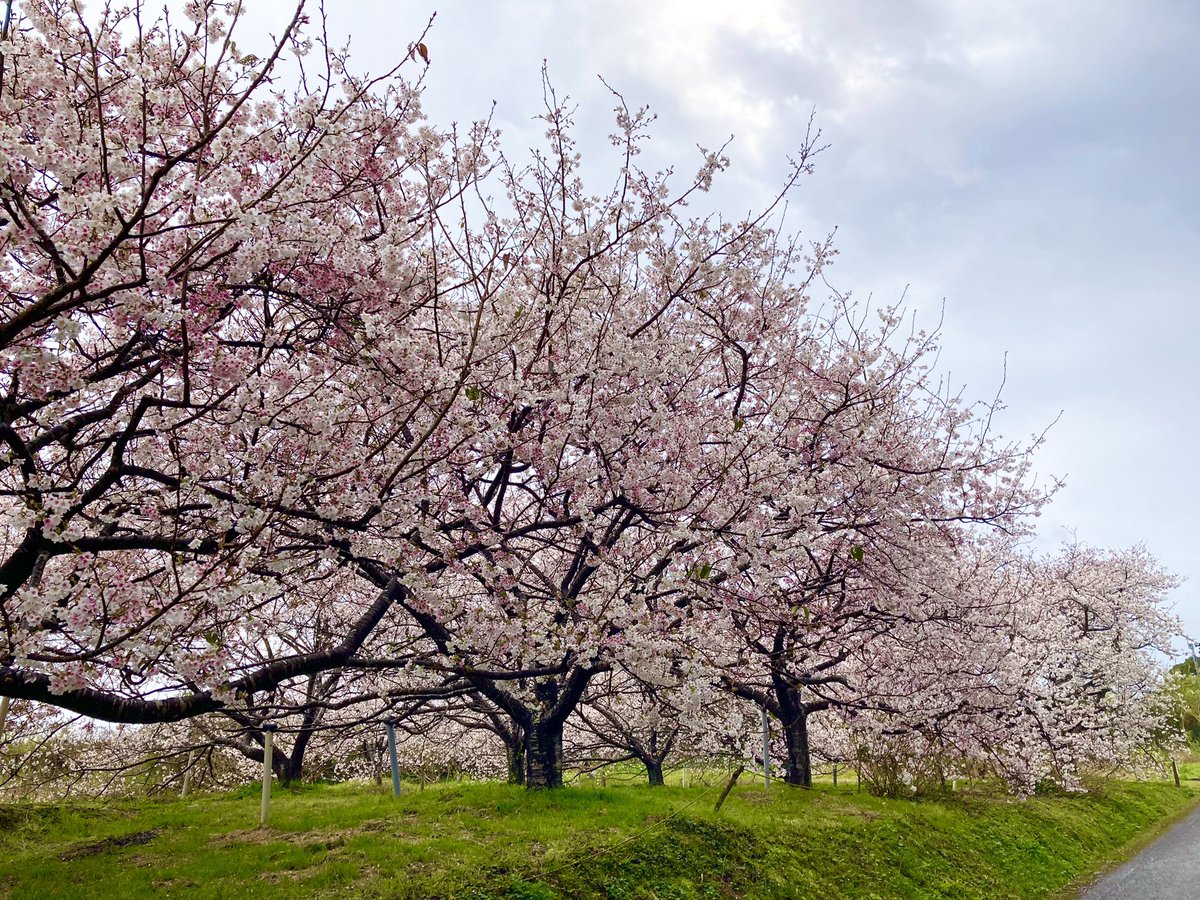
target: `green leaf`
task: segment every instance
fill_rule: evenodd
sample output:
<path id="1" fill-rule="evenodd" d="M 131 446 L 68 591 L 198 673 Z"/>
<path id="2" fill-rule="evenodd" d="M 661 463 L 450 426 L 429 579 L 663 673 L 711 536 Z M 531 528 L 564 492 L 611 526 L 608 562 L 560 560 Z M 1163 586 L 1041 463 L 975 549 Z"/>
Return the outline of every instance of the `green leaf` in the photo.
<path id="1" fill-rule="evenodd" d="M 745 420 L 741 418 L 734 418 L 734 432 L 740 431 L 745 425 Z"/>
<path id="2" fill-rule="evenodd" d="M 850 551 L 850 555 L 853 560 L 858 563 L 862 562 L 864 558 L 864 550 L 862 546 L 854 545 Z"/>
<path id="3" fill-rule="evenodd" d="M 468 386 L 465 390 L 465 395 L 467 400 L 474 403 L 480 401 L 483 397 L 483 393 L 482 389 L 476 386 Z"/>

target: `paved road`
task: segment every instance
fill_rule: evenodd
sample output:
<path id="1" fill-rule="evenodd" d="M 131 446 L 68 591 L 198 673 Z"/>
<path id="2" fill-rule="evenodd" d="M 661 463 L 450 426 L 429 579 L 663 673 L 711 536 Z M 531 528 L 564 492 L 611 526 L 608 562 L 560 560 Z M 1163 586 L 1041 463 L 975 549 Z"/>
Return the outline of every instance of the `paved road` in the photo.
<path id="1" fill-rule="evenodd" d="M 1200 896 L 1200 808 L 1177 824 L 1169 831 L 1132 859 L 1110 873 L 1080 895 L 1081 900 L 1197 900 Z"/>

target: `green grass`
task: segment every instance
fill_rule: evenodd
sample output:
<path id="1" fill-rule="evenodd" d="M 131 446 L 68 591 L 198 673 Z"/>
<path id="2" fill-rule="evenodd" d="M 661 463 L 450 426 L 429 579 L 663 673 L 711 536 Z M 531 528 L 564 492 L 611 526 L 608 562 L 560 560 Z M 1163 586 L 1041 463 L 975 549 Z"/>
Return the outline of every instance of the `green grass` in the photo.
<path id="1" fill-rule="evenodd" d="M 354 784 L 275 791 L 270 828 L 257 829 L 258 795 L 253 789 L 181 800 L 0 806 L 0 895 L 17 898 L 88 897 L 288 897 L 603 898 L 607 900 L 711 898 L 933 897 L 960 898 L 1044 897 L 1118 853 L 1125 843 L 1188 806 L 1200 788 L 1159 783 L 1110 782 L 1083 795 L 1036 797 L 1026 801 L 1004 796 L 954 795 L 935 801 L 889 801 L 854 793 L 852 786 L 822 786 L 812 791 L 739 785 L 719 814 L 712 814 L 716 788 L 572 787 L 552 792 L 530 792 L 500 784 L 441 785 L 394 800 L 386 791 Z"/>

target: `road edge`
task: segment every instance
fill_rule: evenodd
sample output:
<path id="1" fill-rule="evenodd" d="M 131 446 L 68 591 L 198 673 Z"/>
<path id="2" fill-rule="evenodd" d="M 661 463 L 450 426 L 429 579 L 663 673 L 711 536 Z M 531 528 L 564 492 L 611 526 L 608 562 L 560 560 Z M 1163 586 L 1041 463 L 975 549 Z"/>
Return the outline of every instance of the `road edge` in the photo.
<path id="1" fill-rule="evenodd" d="M 1177 824 L 1200 807 L 1200 791 L 1189 785 L 1193 792 L 1191 799 L 1178 809 L 1147 827 L 1102 859 L 1091 869 L 1077 876 L 1059 890 L 1049 895 L 1048 900 L 1078 900 L 1085 891 L 1111 872 L 1130 860 L 1147 847 L 1163 836 Z"/>

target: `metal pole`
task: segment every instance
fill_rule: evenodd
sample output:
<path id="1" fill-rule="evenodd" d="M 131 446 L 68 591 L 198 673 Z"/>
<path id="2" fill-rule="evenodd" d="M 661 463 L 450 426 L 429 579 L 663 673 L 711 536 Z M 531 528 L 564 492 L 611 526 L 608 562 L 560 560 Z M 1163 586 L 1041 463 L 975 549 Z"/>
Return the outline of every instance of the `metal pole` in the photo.
<path id="1" fill-rule="evenodd" d="M 272 752 L 273 734 L 278 726 L 271 724 L 263 725 L 264 739 L 264 746 L 262 776 L 262 795 L 260 819 L 260 827 L 265 826 L 268 820 L 271 790 L 272 766 Z"/>
<path id="2" fill-rule="evenodd" d="M 185 799 L 188 795 L 190 787 L 191 773 L 195 751 L 190 751 L 188 755 L 181 792 L 181 797 Z"/>
<path id="3" fill-rule="evenodd" d="M 385 722 L 387 733 L 393 789 L 394 796 L 398 798 L 401 794 L 401 787 L 396 744 L 394 721 L 389 719 Z"/>
<path id="4" fill-rule="evenodd" d="M 769 788 L 770 781 L 769 768 L 770 763 L 769 756 L 769 740 L 770 736 L 768 711 L 764 703 L 761 710 L 762 736 L 762 751 L 764 783 L 764 788 Z"/>

